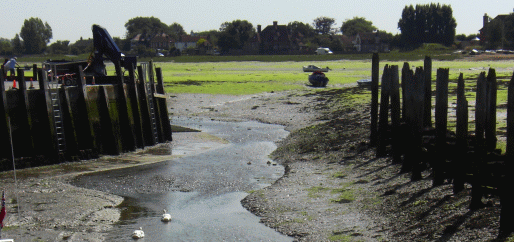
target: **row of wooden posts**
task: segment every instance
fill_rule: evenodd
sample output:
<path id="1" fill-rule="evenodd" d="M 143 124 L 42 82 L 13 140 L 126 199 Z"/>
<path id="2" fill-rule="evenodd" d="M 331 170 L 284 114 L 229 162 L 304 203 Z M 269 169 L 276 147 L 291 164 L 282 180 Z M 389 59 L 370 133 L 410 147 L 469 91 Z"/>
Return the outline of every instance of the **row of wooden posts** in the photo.
<path id="1" fill-rule="evenodd" d="M 499 195 L 501 204 L 501 211 L 499 236 L 504 236 L 514 232 L 514 200 L 509 187 L 514 181 L 514 74 L 508 86 L 507 121 L 507 140 L 506 151 L 503 155 L 500 150 L 496 150 L 497 138 L 496 118 L 497 114 L 497 81 L 495 69 L 489 69 L 488 73 L 482 72 L 477 79 L 475 111 L 475 130 L 469 131 L 469 104 L 466 98 L 464 78 L 462 72 L 457 81 L 456 130 L 452 132 L 448 130 L 448 97 L 449 69 L 441 68 L 437 70 L 434 111 L 435 128 L 432 123 L 432 62 L 430 57 L 425 58 L 423 67 L 417 67 L 413 71 L 408 63 L 404 63 L 400 78 L 398 65 L 384 66 L 379 93 L 379 55 L 374 53 L 372 61 L 372 79 L 371 132 L 370 141 L 376 148 L 377 156 L 391 155 L 393 163 L 401 164 L 401 173 L 410 172 L 412 181 L 422 180 L 422 172 L 427 169 L 431 169 L 434 186 L 442 185 L 445 181 L 452 181 L 454 194 L 463 191 L 465 182 L 472 185 L 470 209 L 474 210 L 483 207 L 482 198 L 488 194 Z"/>
<path id="2" fill-rule="evenodd" d="M 34 74 L 32 80 L 39 83 L 39 89 L 27 88 L 28 79 L 24 77 L 24 70 L 18 68 L 16 77 L 17 89 L 6 90 L 4 81 L 0 81 L 0 112 L 5 115 L 0 118 L 0 138 L 3 144 L 0 148 L 0 170 L 12 170 L 15 163 L 16 168 L 32 167 L 76 160 L 95 158 L 101 155 L 117 155 L 172 140 L 171 128 L 163 85 L 161 68 L 155 68 L 155 76 L 151 61 L 129 69 L 126 77 L 120 70 L 116 76 L 107 76 L 103 79 L 97 78 L 96 84 L 87 83 L 84 73 L 80 71 L 76 86 L 55 85 L 48 75 L 46 69 L 33 66 Z M 4 79 L 0 70 L 0 80 Z"/>

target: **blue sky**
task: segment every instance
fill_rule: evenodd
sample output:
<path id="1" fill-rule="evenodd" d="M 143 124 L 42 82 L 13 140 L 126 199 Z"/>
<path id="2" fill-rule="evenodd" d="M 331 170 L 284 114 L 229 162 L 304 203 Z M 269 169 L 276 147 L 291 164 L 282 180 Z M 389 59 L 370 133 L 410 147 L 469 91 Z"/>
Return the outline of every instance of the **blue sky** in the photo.
<path id="1" fill-rule="evenodd" d="M 359 1 L 336 0 L 308 1 L 282 0 L 196 0 L 192 1 L 180 0 L 46 0 L 27 0 L 16 2 L 2 0 L 2 10 L 0 14 L 0 37 L 11 39 L 19 32 L 25 19 L 32 17 L 37 17 L 51 26 L 53 34 L 52 42 L 59 40 L 68 40 L 74 42 L 82 37 L 87 39 L 92 37 L 91 26 L 96 23 L 106 28 L 113 37 L 124 37 L 126 31 L 124 24 L 130 19 L 138 16 L 159 18 L 163 23 L 170 24 L 175 22 L 181 24 L 186 32 L 218 29 L 222 23 L 238 19 L 250 21 L 254 27 L 258 25 L 267 26 L 276 21 L 280 24 L 286 24 L 293 21 L 298 21 L 311 24 L 315 18 L 322 16 L 334 18 L 338 29 L 346 19 L 350 19 L 356 16 L 372 21 L 374 25 L 380 29 L 394 34 L 399 33 L 397 26 L 398 21 L 405 6 L 432 3 L 428 1 L 389 0 Z M 482 26 L 482 18 L 485 13 L 492 17 L 501 14 L 507 14 L 514 11 L 514 2 L 505 0 L 492 1 L 476 0 L 448 0 L 444 1 L 431 1 L 437 3 L 451 5 L 453 11 L 453 15 L 457 22 L 456 34 L 475 34 Z"/>

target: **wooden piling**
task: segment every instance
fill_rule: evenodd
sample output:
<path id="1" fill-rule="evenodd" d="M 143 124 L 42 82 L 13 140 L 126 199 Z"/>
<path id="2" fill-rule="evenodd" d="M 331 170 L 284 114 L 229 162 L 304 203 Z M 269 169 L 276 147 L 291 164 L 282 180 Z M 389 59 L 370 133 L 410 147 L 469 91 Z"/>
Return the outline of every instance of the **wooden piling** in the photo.
<path id="1" fill-rule="evenodd" d="M 465 172 L 464 168 L 466 159 L 461 159 L 464 157 L 466 157 L 468 148 L 468 120 L 469 116 L 468 111 L 468 102 L 465 95 L 465 84 L 463 76 L 463 73 L 460 73 L 458 81 L 457 92 L 457 107 L 456 114 L 457 118 L 456 123 L 456 147 L 457 157 L 461 157 L 460 159 L 456 159 L 452 161 L 452 171 L 454 178 L 453 192 L 456 194 L 464 189 L 465 176 Z"/>
<path id="2" fill-rule="evenodd" d="M 377 149 L 376 154 L 378 158 L 386 154 L 386 150 L 389 128 L 388 119 L 389 119 L 388 115 L 389 107 L 390 87 L 391 77 L 390 70 L 388 64 L 384 68 L 382 78 L 380 108 L 379 113 L 378 134 Z"/>
<path id="3" fill-rule="evenodd" d="M 436 138 L 436 158 L 433 162 L 433 186 L 443 185 L 444 180 L 444 175 L 443 177 L 446 151 L 446 139 L 447 127 L 448 105 L 448 87 L 449 69 L 444 69 L 440 68 L 437 70 L 436 91 L 435 118 Z"/>
<path id="4" fill-rule="evenodd" d="M 391 107 L 392 141 L 393 163 L 397 164 L 401 163 L 402 157 L 401 157 L 403 152 L 401 147 L 402 143 L 403 137 L 401 129 L 401 108 L 399 88 L 399 79 L 398 66 L 393 64 L 390 68 L 391 79 L 390 86 Z"/>
<path id="5" fill-rule="evenodd" d="M 486 117 L 485 136 L 485 146 L 488 152 L 491 152 L 495 150 L 497 141 L 496 132 L 496 123 L 497 103 L 496 105 L 497 99 L 497 86 L 496 73 L 494 68 L 490 68 L 487 77 L 487 86 Z"/>
<path id="6" fill-rule="evenodd" d="M 432 125 L 432 81 L 431 77 L 432 73 L 432 61 L 430 57 L 426 56 L 424 60 L 424 74 L 425 78 L 424 83 L 425 92 L 424 99 L 424 112 L 423 117 L 424 117 L 423 121 L 424 127 L 431 127 Z"/>
<path id="7" fill-rule="evenodd" d="M 371 129 L 370 134 L 370 142 L 373 146 L 377 145 L 378 134 L 378 105 L 379 71 L 379 57 L 378 53 L 373 53 L 372 60 L 372 64 L 371 87 L 371 112 L 370 119 L 371 123 L 370 125 Z"/>

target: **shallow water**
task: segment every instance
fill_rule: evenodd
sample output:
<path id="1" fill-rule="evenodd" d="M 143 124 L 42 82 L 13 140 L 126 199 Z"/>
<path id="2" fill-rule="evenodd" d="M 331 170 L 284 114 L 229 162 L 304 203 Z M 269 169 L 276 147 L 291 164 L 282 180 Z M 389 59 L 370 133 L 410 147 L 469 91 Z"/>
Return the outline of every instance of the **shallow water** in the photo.
<path id="1" fill-rule="evenodd" d="M 197 129 L 229 141 L 226 145 L 219 145 L 203 152 L 160 163 L 99 174 L 79 177 L 73 184 L 80 186 L 104 191 L 122 196 L 126 198 L 122 206 L 121 222 L 107 235 L 109 241 L 127 241 L 134 229 L 142 227 L 145 232 L 145 238 L 138 241 L 292 241 L 292 238 L 283 235 L 259 223 L 259 218 L 243 208 L 240 202 L 250 191 L 259 189 L 269 185 L 283 175 L 284 167 L 276 165 L 267 157 L 276 147 L 275 142 L 286 137 L 288 133 L 282 126 L 265 124 L 254 122 L 223 122 L 199 119 L 174 118 L 172 124 Z M 172 222 L 163 224 L 160 220 L 164 208 L 173 216 Z M 183 147 L 173 146 L 171 152 L 178 154 L 195 147 Z"/>

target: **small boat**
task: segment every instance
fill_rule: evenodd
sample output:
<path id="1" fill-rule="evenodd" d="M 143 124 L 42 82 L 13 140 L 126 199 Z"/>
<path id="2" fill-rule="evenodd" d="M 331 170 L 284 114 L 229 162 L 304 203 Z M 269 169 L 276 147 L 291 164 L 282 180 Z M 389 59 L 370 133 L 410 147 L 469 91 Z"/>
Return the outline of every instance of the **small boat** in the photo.
<path id="1" fill-rule="evenodd" d="M 318 66 L 313 65 L 309 65 L 307 66 L 303 66 L 303 71 L 306 72 L 314 72 L 318 71 L 323 72 L 327 72 L 331 69 L 329 67 L 323 68 L 318 67 Z"/>
<path id="2" fill-rule="evenodd" d="M 372 81 L 370 80 L 372 79 L 360 79 L 362 80 L 358 80 L 357 83 L 359 87 L 364 87 L 371 86 Z"/>
<path id="3" fill-rule="evenodd" d="M 325 75 L 325 74 L 320 71 L 315 71 L 317 72 L 314 72 L 310 75 L 309 75 L 308 79 L 311 84 L 316 87 L 326 87 L 327 84 L 329 80 L 328 79 Z"/>

